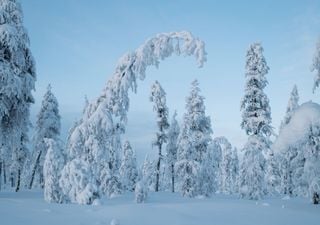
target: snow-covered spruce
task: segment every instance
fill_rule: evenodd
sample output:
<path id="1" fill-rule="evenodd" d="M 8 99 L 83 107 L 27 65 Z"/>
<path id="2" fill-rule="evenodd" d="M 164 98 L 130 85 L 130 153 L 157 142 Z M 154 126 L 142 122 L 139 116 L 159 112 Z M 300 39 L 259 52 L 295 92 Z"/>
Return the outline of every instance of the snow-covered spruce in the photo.
<path id="1" fill-rule="evenodd" d="M 220 169 L 219 174 L 220 178 L 219 187 L 220 192 L 228 194 L 235 193 L 236 189 L 237 186 L 236 181 L 238 174 L 238 166 L 239 168 L 238 161 L 237 152 L 235 152 L 227 138 L 223 137 L 218 137 L 213 140 L 220 145 L 222 154 L 222 159 L 220 165 Z"/>
<path id="2" fill-rule="evenodd" d="M 317 127 L 320 122 L 320 107 L 318 104 L 311 102 L 306 102 L 297 108 L 293 114 L 289 123 L 283 127 L 282 132 L 280 133 L 273 146 L 274 152 L 280 160 L 281 178 L 281 190 L 284 194 L 296 196 L 309 196 L 310 193 L 311 181 L 308 177 L 307 161 L 317 159 L 316 154 L 312 156 L 313 148 L 318 148 L 315 141 L 313 145 L 311 140 L 317 140 Z"/>
<path id="3" fill-rule="evenodd" d="M 241 103 L 242 119 L 241 126 L 245 131 L 248 135 L 258 135 L 269 136 L 273 133 L 271 125 L 271 112 L 269 104 L 269 100 L 267 96 L 263 90 L 268 83 L 266 78 L 269 68 L 263 55 L 263 48 L 260 43 L 254 43 L 250 45 L 246 55 L 246 63 L 245 70 L 246 68 L 245 76 L 246 80 L 245 87 L 245 93 L 242 99 Z"/>
<path id="4" fill-rule="evenodd" d="M 320 83 L 320 39 L 319 39 L 316 45 L 315 53 L 314 54 L 313 61 L 311 67 L 311 72 L 315 71 L 316 73 L 315 77 L 314 78 L 313 92 L 319 87 Z"/>
<path id="5" fill-rule="evenodd" d="M 320 133 L 320 120 L 319 123 L 310 125 L 307 144 L 306 149 L 306 161 L 304 170 L 304 174 L 303 176 L 309 187 L 309 195 L 311 198 L 313 203 L 315 204 L 319 204 L 320 188 Z"/>
<path id="6" fill-rule="evenodd" d="M 191 33 L 184 31 L 158 34 L 154 37 L 149 39 L 135 51 L 126 54 L 120 58 L 112 77 L 107 83 L 100 96 L 95 100 L 86 106 L 82 117 L 73 128 L 68 140 L 68 155 L 69 160 L 77 160 L 80 158 L 88 164 L 93 174 L 93 179 L 100 192 L 107 193 L 106 179 L 109 175 L 115 178 L 118 176 L 119 165 L 120 135 L 125 132 L 125 125 L 129 108 L 129 89 L 136 93 L 138 79 L 143 80 L 148 66 L 159 66 L 160 61 L 167 58 L 175 53 L 179 55 L 195 56 L 200 68 L 206 60 L 205 44 L 197 38 L 193 37 Z"/>
<path id="7" fill-rule="evenodd" d="M 138 176 L 137 162 L 136 158 L 135 153 L 132 149 L 131 145 L 130 145 L 129 141 L 126 141 L 123 146 L 123 154 L 120 167 L 120 172 L 121 182 L 124 189 L 128 191 L 134 191 L 136 182 L 137 182 Z"/>
<path id="8" fill-rule="evenodd" d="M 1 0 L 0 3 L 0 68 L 0 78 L 1 82 L 0 89 L 0 145 L 2 146 L 0 151 L 0 165 L 3 169 L 1 170 L 0 177 L 3 181 L 4 185 L 14 187 L 16 191 L 19 191 L 25 162 L 28 154 L 27 144 L 28 144 L 29 112 L 30 106 L 34 101 L 32 94 L 35 84 L 36 76 L 35 67 L 35 63 L 29 47 L 29 39 L 26 31 L 23 25 L 23 16 L 21 6 L 16 0 Z"/>
<path id="9" fill-rule="evenodd" d="M 54 203 L 61 203 L 65 200 L 61 189 L 59 185 L 59 180 L 61 176 L 61 172 L 63 168 L 65 163 L 65 159 L 61 145 L 57 140 L 51 139 L 43 139 L 46 143 L 48 150 L 47 150 L 43 166 L 44 186 L 44 198 L 47 202 Z"/>
<path id="10" fill-rule="evenodd" d="M 171 183 L 171 191 L 175 193 L 175 173 L 174 166 L 177 160 L 178 141 L 178 137 L 180 132 L 180 128 L 178 123 L 176 119 L 177 114 L 176 111 L 175 111 L 171 121 L 168 133 L 168 142 L 166 148 L 166 163 L 168 168 L 166 169 L 169 171 Z"/>
<path id="11" fill-rule="evenodd" d="M 43 164 L 46 156 L 47 146 L 44 140 L 47 138 L 57 142 L 59 137 L 60 133 L 61 126 L 58 102 L 51 90 L 51 85 L 48 85 L 47 90 L 43 98 L 41 106 L 40 111 L 37 116 L 35 131 L 34 142 L 34 149 L 31 162 L 32 162 L 31 173 L 29 184 L 28 183 L 29 188 L 33 188 L 32 187 L 36 178 L 35 186 L 39 186 L 43 187 L 44 183 L 43 178 Z"/>
<path id="12" fill-rule="evenodd" d="M 156 132 L 156 136 L 154 140 L 153 141 L 152 145 L 157 147 L 158 149 L 157 160 L 156 166 L 157 164 L 156 173 L 156 178 L 155 191 L 158 192 L 159 190 L 160 174 L 161 162 L 163 158 L 162 149 L 163 145 L 168 142 L 167 141 L 168 137 L 167 134 L 167 130 L 169 127 L 168 116 L 169 113 L 168 108 L 166 104 L 166 94 L 164 90 L 158 81 L 155 81 L 155 82 L 151 87 L 150 101 L 154 104 L 152 109 L 156 112 L 157 116 L 157 123 L 158 131 Z"/>
<path id="13" fill-rule="evenodd" d="M 299 95 L 298 90 L 296 85 L 295 84 L 291 92 L 287 107 L 286 112 L 286 114 L 282 122 L 281 123 L 280 127 L 279 132 L 280 133 L 283 127 L 289 123 L 292 115 L 297 108 L 298 108 L 299 104 Z"/>
<path id="14" fill-rule="evenodd" d="M 148 190 L 155 191 L 156 177 L 156 161 L 152 160 L 150 160 L 148 155 L 146 155 L 146 156 L 141 169 L 141 176 Z"/>
<path id="15" fill-rule="evenodd" d="M 252 199 L 259 199 L 266 193 L 265 188 L 265 160 L 262 152 L 268 152 L 271 144 L 270 135 L 273 134 L 273 129 L 271 126 L 271 112 L 267 95 L 263 91 L 267 84 L 266 74 L 268 73 L 269 68 L 263 55 L 263 49 L 260 43 L 254 43 L 250 45 L 246 55 L 245 78 L 246 76 L 245 90 L 245 94 L 241 102 L 242 120 L 241 127 L 249 136 L 248 141 L 244 148 L 244 156 L 240 170 L 239 185 L 240 193 L 241 197 Z M 256 171 L 251 171 L 247 168 L 254 169 Z"/>
<path id="16" fill-rule="evenodd" d="M 213 171 L 212 152 L 210 147 L 212 142 L 211 133 L 212 135 L 211 123 L 210 118 L 205 114 L 204 97 L 200 96 L 200 89 L 197 79 L 192 84 L 190 95 L 186 100 L 186 111 L 184 115 L 181 131 L 178 140 L 178 153 L 177 157 L 178 159 L 175 166 L 179 184 L 178 184 L 180 192 L 185 196 L 192 197 L 199 195 L 203 195 L 208 196 L 215 191 Z"/>
<path id="17" fill-rule="evenodd" d="M 135 190 L 135 202 L 138 203 L 142 203 L 146 202 L 148 195 L 148 188 L 147 188 L 145 183 L 143 182 L 145 181 L 140 181 L 136 183 Z"/>
<path id="18" fill-rule="evenodd" d="M 265 171 L 265 159 L 262 152 L 265 147 L 264 142 L 259 139 L 262 138 L 256 135 L 252 135 L 248 137 L 248 141 L 244 147 L 244 154 L 242 162 L 240 167 L 239 188 L 240 197 L 245 198 L 252 200 L 258 200 L 262 198 L 266 194 Z"/>

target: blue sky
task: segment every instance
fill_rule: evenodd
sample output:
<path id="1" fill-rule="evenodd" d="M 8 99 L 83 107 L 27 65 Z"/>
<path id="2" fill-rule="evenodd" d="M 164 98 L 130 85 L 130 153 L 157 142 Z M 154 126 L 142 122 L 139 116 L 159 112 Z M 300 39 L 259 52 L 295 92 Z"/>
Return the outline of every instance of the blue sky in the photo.
<path id="1" fill-rule="evenodd" d="M 152 155 L 151 140 L 156 126 L 149 97 L 151 83 L 158 79 L 167 93 L 168 104 L 171 114 L 176 108 L 180 119 L 184 113 L 185 97 L 188 95 L 190 84 L 196 77 L 199 81 L 205 99 L 207 112 L 211 117 L 215 137 L 225 135 L 236 146 L 241 147 L 246 138 L 240 127 L 241 115 L 239 109 L 244 87 L 244 75 L 245 53 L 250 43 L 257 41 L 261 42 L 265 50 L 265 56 L 271 72 L 267 75 L 269 84 L 265 91 L 269 97 L 272 110 L 273 126 L 277 129 L 284 114 L 290 91 L 295 83 L 298 86 L 301 102 L 312 100 L 318 102 L 320 93 L 312 94 L 313 75 L 310 70 L 314 47 L 319 34 L 320 16 L 320 1 L 305 0 L 299 1 L 219 1 L 164 0 L 160 1 L 144 0 L 137 1 L 73 0 L 21 0 L 24 12 L 24 23 L 29 32 L 32 51 L 37 63 L 36 103 L 31 110 L 33 115 L 37 112 L 47 85 L 50 82 L 60 103 L 60 109 L 63 119 L 63 136 L 74 120 L 80 116 L 86 94 L 90 100 L 99 95 L 107 80 L 112 74 L 118 60 L 125 52 L 134 50 L 149 37 L 161 32 L 188 30 L 207 43 L 208 61 L 203 68 L 198 69 L 194 58 L 173 57 L 161 63 L 159 69 L 148 68 L 146 80 L 139 83 L 138 94 L 131 97 L 127 137 L 131 142 L 141 158 L 147 151 Z"/>

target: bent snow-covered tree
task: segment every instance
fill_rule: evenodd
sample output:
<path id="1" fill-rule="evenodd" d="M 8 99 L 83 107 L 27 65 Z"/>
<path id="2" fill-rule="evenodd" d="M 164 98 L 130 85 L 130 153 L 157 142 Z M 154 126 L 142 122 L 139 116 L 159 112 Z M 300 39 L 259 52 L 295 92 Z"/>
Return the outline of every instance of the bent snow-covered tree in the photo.
<path id="1" fill-rule="evenodd" d="M 84 111 L 82 118 L 73 129 L 68 142 L 68 151 L 70 160 L 76 160 L 81 159 L 87 162 L 91 171 L 94 171 L 94 179 L 100 190 L 106 184 L 105 177 L 112 176 L 117 177 L 116 173 L 119 168 L 118 152 L 120 136 L 125 131 L 124 128 L 127 118 L 127 114 L 129 107 L 129 89 L 136 93 L 138 79 L 143 80 L 145 77 L 147 67 L 152 66 L 158 67 L 161 60 L 163 60 L 175 53 L 178 55 L 194 55 L 200 67 L 201 67 L 206 60 L 206 55 L 204 42 L 194 37 L 188 32 L 174 32 L 158 34 L 154 37 L 149 39 L 135 51 L 125 54 L 119 61 L 112 77 L 107 83 L 100 96 L 95 100 L 88 104 Z"/>
<path id="2" fill-rule="evenodd" d="M 167 135 L 167 130 L 169 127 L 168 117 L 169 115 L 168 108 L 166 104 L 166 94 L 162 87 L 158 81 L 157 81 L 151 86 L 151 90 L 150 101 L 154 103 L 153 109 L 157 114 L 157 125 L 159 130 L 157 131 L 156 136 L 156 137 L 153 142 L 153 146 L 157 146 L 158 148 L 156 179 L 156 183 L 155 190 L 157 192 L 159 191 L 160 171 L 161 162 L 163 157 L 162 152 L 162 148 L 165 143 L 167 143 L 168 136 Z"/>
<path id="3" fill-rule="evenodd" d="M 27 147 L 28 137 L 28 129 L 30 124 L 29 117 L 29 112 L 30 106 L 34 101 L 32 94 L 35 84 L 36 76 L 35 67 L 35 63 L 29 48 L 29 39 L 26 31 L 23 25 L 23 16 L 21 6 L 17 0 L 1 0 L 0 3 L 0 93 L 0 160 L 0 177 L 5 185 L 10 179 L 10 186 L 15 187 L 17 192 L 20 188 L 21 178 L 22 172 L 28 151 Z"/>

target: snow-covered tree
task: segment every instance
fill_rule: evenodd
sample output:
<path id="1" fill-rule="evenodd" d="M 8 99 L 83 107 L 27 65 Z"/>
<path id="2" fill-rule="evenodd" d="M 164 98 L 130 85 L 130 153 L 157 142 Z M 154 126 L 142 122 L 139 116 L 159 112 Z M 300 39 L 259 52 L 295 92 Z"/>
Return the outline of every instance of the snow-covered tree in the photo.
<path id="1" fill-rule="evenodd" d="M 168 165 L 171 177 L 171 191 L 174 192 L 175 192 L 175 173 L 174 166 L 177 160 L 178 139 L 180 128 L 178 123 L 176 119 L 177 114 L 175 110 L 175 112 L 174 115 L 173 115 L 168 133 L 168 141 L 166 149 L 166 157 L 167 165 Z"/>
<path id="2" fill-rule="evenodd" d="M 64 197 L 66 198 L 61 201 L 65 202 L 69 201 L 73 203 L 84 204 L 93 204 L 94 200 L 99 198 L 99 191 L 95 181 L 94 180 L 95 177 L 91 168 L 89 164 L 84 160 L 79 158 L 70 161 L 65 165 L 61 173 L 61 177 L 59 181 L 59 185 L 61 188 Z"/>
<path id="3" fill-rule="evenodd" d="M 146 155 L 144 162 L 142 166 L 142 170 L 141 175 L 143 180 L 145 184 L 148 189 L 153 191 L 155 190 L 156 178 L 156 162 L 151 160 L 150 160 L 148 155 Z"/>
<path id="4" fill-rule="evenodd" d="M 240 169 L 239 188 L 240 196 L 243 198 L 247 198 L 253 200 L 257 200 L 262 198 L 266 194 L 265 173 L 265 159 L 261 151 L 266 147 L 261 143 L 265 143 L 263 141 L 259 140 L 259 136 L 255 135 L 251 135 L 253 136 L 249 136 L 248 141 L 244 147 L 244 154 L 242 162 Z"/>
<path id="5" fill-rule="evenodd" d="M 286 114 L 282 122 L 281 121 L 280 130 L 279 128 L 280 132 L 282 128 L 289 123 L 293 113 L 298 108 L 299 104 L 299 97 L 298 90 L 296 85 L 294 85 L 294 86 L 291 93 L 288 103 L 286 111 Z"/>
<path id="6" fill-rule="evenodd" d="M 179 55 L 195 56 L 200 67 L 206 60 L 205 44 L 202 41 L 194 37 L 188 32 L 174 32 L 158 34 L 154 37 L 149 39 L 135 51 L 126 54 L 120 58 L 113 75 L 106 85 L 99 97 L 86 106 L 82 117 L 72 131 L 68 143 L 68 152 L 71 160 L 80 158 L 88 163 L 94 173 L 94 179 L 99 189 L 105 191 L 107 187 L 103 187 L 106 183 L 107 174 L 111 174 L 114 178 L 118 176 L 119 167 L 117 161 L 117 157 L 120 149 L 118 149 L 120 136 L 125 132 L 125 126 L 127 119 L 127 113 L 129 109 L 129 89 L 136 93 L 138 79 L 144 80 L 147 67 L 152 66 L 158 66 L 161 60 L 164 60 L 175 53 Z"/>
<path id="7" fill-rule="evenodd" d="M 136 183 L 135 190 L 135 202 L 138 203 L 143 203 L 147 200 L 148 194 L 148 188 L 147 188 L 145 183 L 142 181 L 140 181 Z"/>
<path id="8" fill-rule="evenodd" d="M 279 158 L 275 154 L 273 149 L 270 149 L 267 154 L 268 154 L 266 158 L 266 178 L 267 192 L 272 195 L 273 194 L 280 193 L 281 191 L 281 175 L 279 163 Z"/>
<path id="9" fill-rule="evenodd" d="M 190 96 L 186 100 L 186 111 L 184 115 L 181 131 L 178 140 L 178 160 L 176 164 L 177 177 L 179 177 L 179 187 L 182 194 L 187 196 L 192 197 L 198 194 L 209 196 L 214 190 L 214 188 L 211 184 L 212 180 L 212 171 L 208 174 L 210 168 L 206 168 L 209 164 L 207 160 L 211 161 L 212 157 L 209 157 L 211 153 L 210 148 L 212 141 L 211 135 L 212 131 L 210 118 L 205 113 L 204 98 L 200 94 L 200 89 L 197 79 L 192 84 Z M 201 182 L 202 186 L 199 186 Z"/>
<path id="10" fill-rule="evenodd" d="M 220 186 L 219 188 L 222 193 L 230 194 L 233 193 L 233 189 L 235 184 L 233 179 L 235 170 L 234 165 L 235 162 L 233 162 L 234 157 L 233 152 L 232 146 L 228 140 L 224 137 L 218 137 L 214 139 L 216 142 L 220 144 L 221 149 L 222 153 L 222 157 L 220 169 Z"/>
<path id="11" fill-rule="evenodd" d="M 245 78 L 246 76 L 245 90 L 245 94 L 241 102 L 242 119 L 241 128 L 244 129 L 249 138 L 244 148 L 244 156 L 240 170 L 240 182 L 239 180 L 240 196 L 252 199 L 260 199 L 265 193 L 265 159 L 262 152 L 268 152 L 271 144 L 270 135 L 273 134 L 273 129 L 271 125 L 271 112 L 267 95 L 263 91 L 268 83 L 266 78 L 269 68 L 263 55 L 263 49 L 260 43 L 255 43 L 250 45 L 246 55 Z"/>
<path id="12" fill-rule="evenodd" d="M 167 135 L 167 129 L 169 128 L 168 115 L 169 114 L 167 105 L 166 104 L 166 94 L 162 87 L 158 81 L 155 81 L 155 82 L 151 87 L 150 101 L 154 104 L 153 109 L 156 113 L 157 115 L 157 124 L 158 130 L 156 133 L 156 137 L 153 142 L 153 146 L 157 146 L 158 150 L 156 181 L 155 191 L 158 192 L 159 190 L 160 174 L 161 162 L 163 157 L 162 152 L 162 148 L 165 143 L 167 143 L 168 136 Z"/>
<path id="13" fill-rule="evenodd" d="M 129 141 L 126 141 L 123 146 L 123 154 L 121 162 L 120 171 L 121 182 L 123 186 L 124 189 L 130 191 L 134 191 L 136 182 L 137 182 L 138 176 L 137 163 L 135 153 L 132 149 L 131 145 L 130 145 Z"/>
<path id="14" fill-rule="evenodd" d="M 320 39 L 319 39 L 316 45 L 315 53 L 314 54 L 313 61 L 311 67 L 311 72 L 315 71 L 316 73 L 315 77 L 314 78 L 313 92 L 319 87 L 320 81 Z"/>
<path id="15" fill-rule="evenodd" d="M 238 151 L 236 147 L 233 149 L 232 156 L 232 162 L 233 162 L 231 167 L 232 169 L 231 175 L 231 179 L 233 184 L 232 192 L 234 193 L 238 193 L 239 190 L 238 185 L 239 170 L 239 166 Z"/>
<path id="16" fill-rule="evenodd" d="M 263 90 L 268 83 L 266 78 L 269 68 L 263 55 L 263 49 L 260 43 L 255 43 L 249 46 L 246 56 L 246 64 L 245 68 L 246 70 L 245 75 L 246 79 L 245 90 L 245 94 L 241 102 L 242 119 L 241 126 L 245 131 L 248 135 L 258 135 L 269 136 L 273 133 L 271 125 L 271 112 L 269 103 L 269 99 Z"/>
<path id="17" fill-rule="evenodd" d="M 64 166 L 65 162 L 65 160 L 62 148 L 58 142 L 56 140 L 52 139 L 45 139 L 46 144 L 48 148 L 45 158 L 43 166 L 44 186 L 44 198 L 47 202 L 56 203 L 62 203 L 64 199 L 64 197 L 62 193 L 62 191 L 59 185 L 59 180 L 61 176 L 61 172 Z"/>
<path id="18" fill-rule="evenodd" d="M 1 154 L 0 158 L 3 171 L 0 175 L 6 184 L 8 178 L 11 182 L 11 186 L 15 186 L 18 192 L 20 188 L 21 178 L 28 150 L 27 147 L 28 142 L 29 114 L 30 105 L 34 102 L 32 91 L 34 88 L 36 78 L 35 63 L 29 48 L 29 39 L 26 31 L 23 25 L 23 16 L 21 6 L 17 0 L 0 0 L 0 78 L 1 82 L 0 87 L 0 138 Z"/>
<path id="19" fill-rule="evenodd" d="M 310 127 L 306 151 L 306 161 L 304 169 L 304 173 L 303 176 L 309 187 L 309 195 L 312 200 L 314 204 L 319 204 L 320 188 L 320 124 L 312 124 Z"/>
<path id="20" fill-rule="evenodd" d="M 43 164 L 46 156 L 46 152 L 47 148 L 45 141 L 46 138 L 51 139 L 57 141 L 60 134 L 61 124 L 60 120 L 61 118 L 59 112 L 59 107 L 58 102 L 51 90 L 51 85 L 49 84 L 46 92 L 43 98 L 41 106 L 40 111 L 37 116 L 35 131 L 34 142 L 34 150 L 32 160 L 32 169 L 29 187 L 31 189 L 34 182 L 34 179 L 38 172 L 38 181 L 41 187 L 45 186 L 44 185 L 43 178 Z"/>

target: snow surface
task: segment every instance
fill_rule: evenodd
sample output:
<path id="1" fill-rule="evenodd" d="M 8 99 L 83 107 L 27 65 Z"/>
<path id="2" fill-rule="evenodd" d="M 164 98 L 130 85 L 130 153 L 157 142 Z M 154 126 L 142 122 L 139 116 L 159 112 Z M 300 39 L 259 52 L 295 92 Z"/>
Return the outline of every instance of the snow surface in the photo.
<path id="1" fill-rule="evenodd" d="M 103 199 L 100 205 L 52 204 L 46 203 L 43 199 L 43 192 L 39 191 L 23 191 L 18 193 L 10 192 L 0 192 L 0 224 L 3 225 L 59 225 L 108 225 L 116 222 L 120 225 L 252 225 L 286 225 L 284 224 L 297 225 L 305 224 L 312 225 L 318 225 L 320 220 L 320 205 L 313 205 L 306 199 L 301 198 L 281 199 L 268 199 L 260 201 L 241 200 L 235 197 L 220 195 L 216 195 L 208 199 L 194 199 L 184 198 L 177 194 L 173 194 L 168 192 L 150 193 L 147 203 L 141 204 L 137 204 L 133 202 L 134 196 L 132 192 L 119 197 L 111 199 Z"/>
<path id="2" fill-rule="evenodd" d="M 296 110 L 292 116 L 289 124 L 284 127 L 281 131 L 278 137 L 273 146 L 276 151 L 284 151 L 290 146 L 296 145 L 305 140 L 311 125 L 316 123 L 319 124 L 320 122 L 319 117 L 320 119 L 320 105 L 311 101 L 304 103 L 299 107 Z"/>

